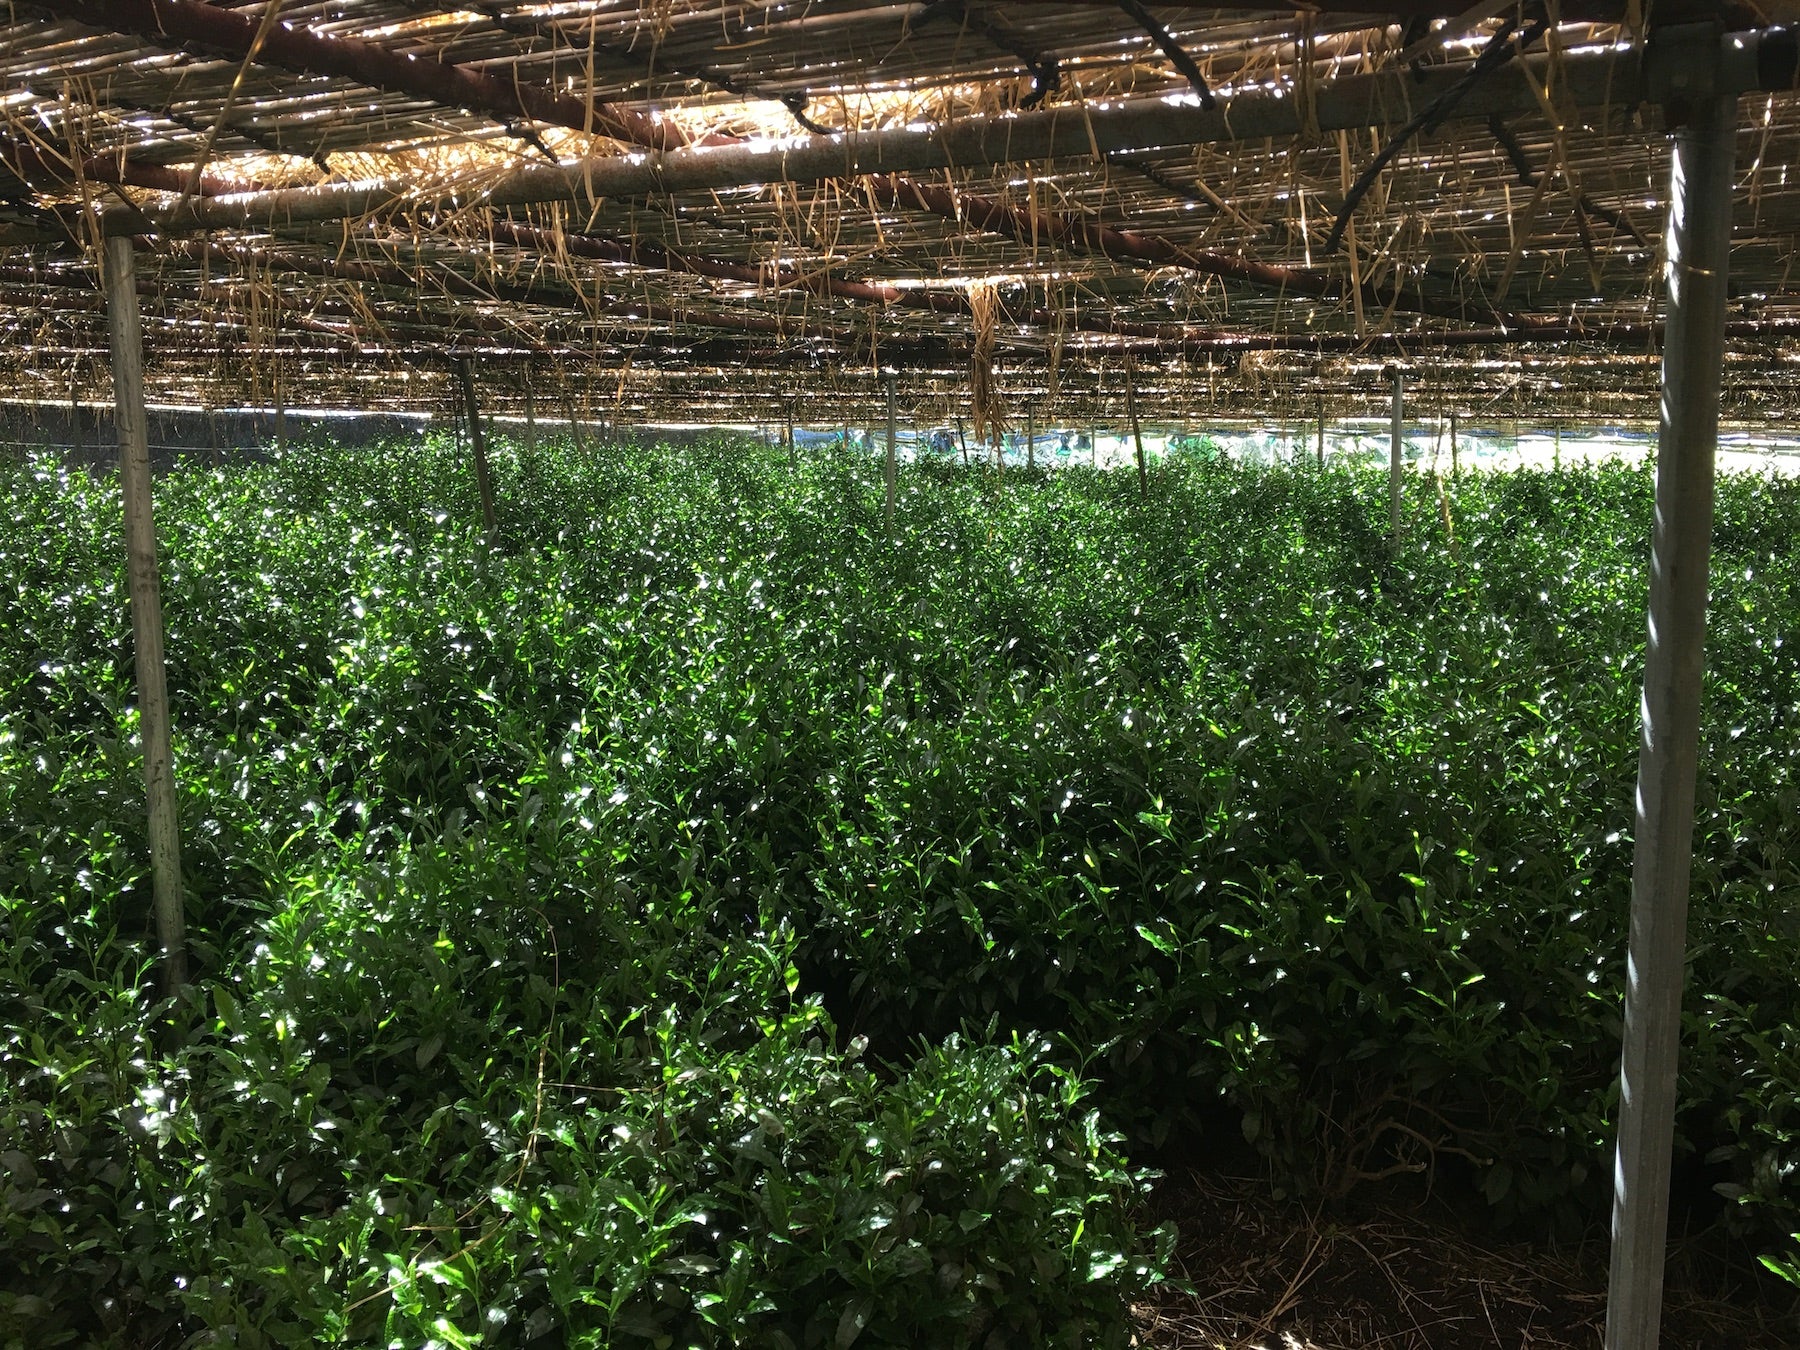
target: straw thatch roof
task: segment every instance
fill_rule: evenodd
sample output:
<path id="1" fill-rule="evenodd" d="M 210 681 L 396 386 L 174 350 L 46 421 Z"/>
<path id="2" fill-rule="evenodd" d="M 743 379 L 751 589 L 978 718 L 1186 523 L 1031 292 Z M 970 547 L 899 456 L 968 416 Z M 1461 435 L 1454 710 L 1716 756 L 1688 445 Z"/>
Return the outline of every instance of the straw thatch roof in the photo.
<path id="1" fill-rule="evenodd" d="M 1397 360 L 1419 368 L 1439 397 L 1475 408 L 1522 402 L 1628 417 L 1651 411 L 1668 143 L 1662 110 L 1645 99 L 1641 57 L 1667 25 L 1702 14 L 1749 26 L 1776 16 L 1777 2 L 1391 0 L 1366 8 L 1330 0 L 1281 7 L 1000 0 L 738 0 L 469 0 L 459 7 L 425 0 L 14 0 L 0 14 L 0 314 L 12 389 L 50 401 L 105 390 L 105 330 L 95 265 L 101 233 L 138 234 L 150 394 L 177 402 L 429 407 L 449 397 L 448 356 L 479 353 L 488 398 L 634 419 L 866 421 L 881 407 L 878 370 L 898 369 L 909 410 L 928 418 L 966 409 L 975 354 L 997 417 L 1030 401 L 1041 419 L 1094 415 L 1118 404 L 1128 364 L 1152 421 L 1218 408 L 1285 410 L 1379 398 L 1379 370 Z M 1743 412 L 1783 410 L 1800 309 L 1789 274 L 1800 213 L 1800 99 L 1784 93 L 1745 100 L 1727 400 Z M 1408 121 L 1448 102 L 1441 121 L 1395 143 Z M 1359 177 L 1367 191 L 1340 227 L 1338 217 Z"/>

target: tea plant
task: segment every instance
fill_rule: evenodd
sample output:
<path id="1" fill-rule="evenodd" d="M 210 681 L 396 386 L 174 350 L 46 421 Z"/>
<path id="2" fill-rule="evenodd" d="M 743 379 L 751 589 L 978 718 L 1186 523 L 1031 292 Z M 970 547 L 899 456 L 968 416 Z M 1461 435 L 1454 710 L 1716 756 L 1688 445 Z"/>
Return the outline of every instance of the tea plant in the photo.
<path id="1" fill-rule="evenodd" d="M 1135 1233 L 1126 1153 L 1231 1122 L 1290 1190 L 1331 1194 L 1407 1169 L 1480 1190 L 1500 1217 L 1583 1227 L 1604 1214 L 1629 870 L 1650 477 L 1629 469 L 1466 478 L 1452 500 L 1453 550 L 1434 505 L 1390 548 L 1382 479 L 1197 463 L 1165 468 L 1142 500 L 1133 476 L 906 467 L 890 541 L 878 463 L 838 450 L 801 462 L 729 442 L 678 452 L 495 447 L 501 531 L 490 544 L 455 447 L 438 440 L 350 450 L 319 443 L 262 468 L 157 481 L 195 983 L 184 1003 L 155 1002 L 116 491 L 41 462 L 14 473 L 0 611 L 0 1011 L 6 1096 L 0 1104 L 0 1324 L 26 1344 L 230 1334 L 243 1343 L 643 1344 L 1122 1343 L 1124 1302 L 1156 1277 L 1166 1236 Z M 1773 1271 L 1795 1269 L 1795 763 L 1800 707 L 1791 661 L 1800 489 L 1779 480 L 1722 481 L 1680 1138 Z"/>

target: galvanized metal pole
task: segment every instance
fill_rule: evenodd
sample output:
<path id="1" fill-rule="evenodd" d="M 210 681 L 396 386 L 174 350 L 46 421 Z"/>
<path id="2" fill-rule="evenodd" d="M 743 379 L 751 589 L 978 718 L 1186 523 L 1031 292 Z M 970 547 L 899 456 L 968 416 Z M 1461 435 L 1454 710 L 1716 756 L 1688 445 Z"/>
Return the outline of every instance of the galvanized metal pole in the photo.
<path id="1" fill-rule="evenodd" d="M 1392 401 L 1390 457 L 1390 537 L 1397 542 L 1400 535 L 1402 520 L 1402 498 L 1404 393 L 1405 374 L 1396 367 L 1392 372 Z"/>
<path id="2" fill-rule="evenodd" d="M 154 916 L 162 955 L 165 992 L 174 995 L 186 981 L 185 913 L 164 651 L 164 631 L 157 564 L 142 362 L 141 324 L 132 240 L 126 236 L 106 239 L 104 276 L 128 555 L 128 580 L 148 808 Z"/>
<path id="3" fill-rule="evenodd" d="M 1738 100 L 1728 96 L 1696 101 L 1675 140 L 1667 237 L 1668 321 L 1664 357 L 1633 872 L 1606 1340 L 1607 1350 L 1656 1350 L 1660 1330 L 1690 874 L 1716 450 L 1723 362 Z"/>
<path id="4" fill-rule="evenodd" d="M 897 469 L 897 378 L 893 373 L 886 376 L 887 396 L 887 435 L 885 465 L 885 525 L 888 538 L 893 539 L 895 514 Z"/>

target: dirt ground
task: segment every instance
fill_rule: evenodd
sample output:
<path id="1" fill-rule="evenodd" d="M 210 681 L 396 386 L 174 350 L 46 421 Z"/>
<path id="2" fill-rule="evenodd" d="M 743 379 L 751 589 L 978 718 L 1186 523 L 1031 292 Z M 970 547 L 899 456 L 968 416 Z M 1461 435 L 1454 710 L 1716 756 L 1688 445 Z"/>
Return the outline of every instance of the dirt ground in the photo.
<path id="1" fill-rule="evenodd" d="M 1188 1288 L 1167 1287 L 1137 1310 L 1139 1341 L 1148 1350 L 1436 1350 L 1495 1347 L 1501 1350 L 1599 1350 L 1603 1338 L 1607 1252 L 1603 1241 L 1556 1249 L 1475 1236 L 1442 1206 L 1365 1207 L 1351 1216 L 1274 1200 L 1264 1182 L 1187 1173 L 1165 1177 L 1153 1201 L 1153 1218 L 1175 1220 L 1181 1232 L 1173 1274 Z M 1662 1350 L 1797 1350 L 1800 1346 L 1800 1296 L 1772 1279 L 1759 1279 L 1745 1253 L 1722 1254 L 1713 1240 L 1678 1239 L 1672 1244 Z"/>

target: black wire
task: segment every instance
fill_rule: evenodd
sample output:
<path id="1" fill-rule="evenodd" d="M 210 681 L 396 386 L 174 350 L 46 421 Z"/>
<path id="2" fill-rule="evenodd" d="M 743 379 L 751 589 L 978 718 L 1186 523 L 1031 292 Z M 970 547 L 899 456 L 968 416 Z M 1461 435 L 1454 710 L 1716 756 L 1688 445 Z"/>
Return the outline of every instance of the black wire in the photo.
<path id="1" fill-rule="evenodd" d="M 1326 256 L 1335 253 L 1341 244 L 1352 216 L 1383 170 L 1415 136 L 1434 129 L 1442 123 L 1481 80 L 1522 53 L 1549 28 L 1549 20 L 1542 18 L 1534 21 L 1519 37 L 1516 43 L 1510 41 L 1518 20 L 1510 18 L 1504 22 L 1466 74 L 1402 127 L 1363 171 L 1351 188 L 1336 218 L 1324 249 Z"/>
<path id="2" fill-rule="evenodd" d="M 1034 85 L 1033 91 L 1018 106 L 1023 110 L 1035 109 L 1052 93 L 1060 87 L 1061 79 L 1061 69 L 1059 61 L 1052 56 L 1032 70 Z"/>
<path id="3" fill-rule="evenodd" d="M 1047 96 L 1059 87 L 1061 76 L 1060 64 L 1055 57 L 1039 55 L 1028 49 L 1021 39 L 996 23 L 972 12 L 966 0 L 927 0 L 924 9 L 912 18 L 911 25 L 918 26 L 940 19 L 955 19 L 968 30 L 1022 62 L 1034 80 L 1034 90 L 1018 106 L 1028 111 L 1041 104 Z"/>
<path id="4" fill-rule="evenodd" d="M 788 93 L 780 96 L 780 101 L 789 111 L 800 125 L 812 135 L 831 135 L 830 130 L 809 118 L 806 112 L 809 100 L 805 93 Z"/>
<path id="5" fill-rule="evenodd" d="M 1194 60 L 1139 0 L 1118 0 L 1119 8 L 1143 29 L 1176 67 L 1188 80 L 1198 97 L 1203 108 L 1209 111 L 1216 109 L 1216 100 Z"/>

